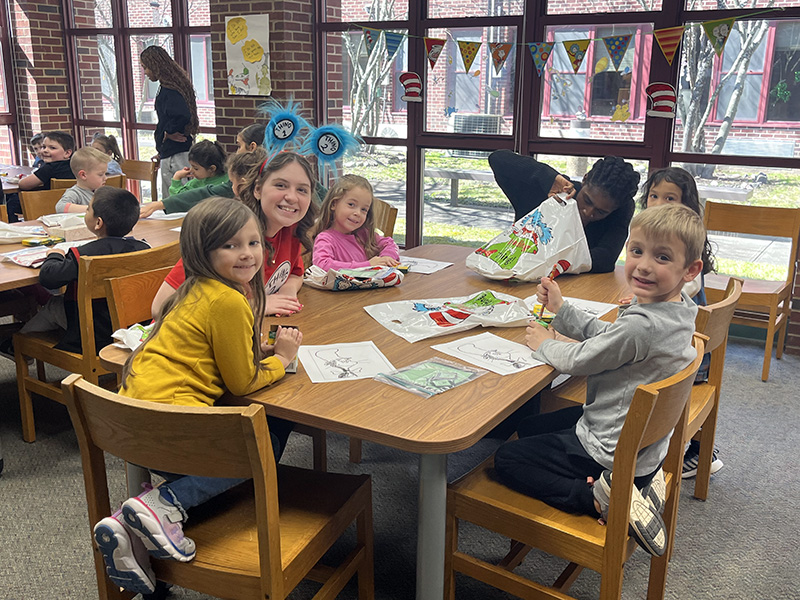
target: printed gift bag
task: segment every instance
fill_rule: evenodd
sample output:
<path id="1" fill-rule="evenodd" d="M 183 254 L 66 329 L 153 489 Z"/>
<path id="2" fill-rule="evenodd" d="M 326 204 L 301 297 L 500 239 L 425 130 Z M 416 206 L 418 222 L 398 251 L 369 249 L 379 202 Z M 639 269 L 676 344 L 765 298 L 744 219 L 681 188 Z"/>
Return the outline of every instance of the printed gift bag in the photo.
<path id="1" fill-rule="evenodd" d="M 511 230 L 498 236 L 468 256 L 466 260 L 467 267 L 490 279 L 515 279 L 533 281 L 549 275 L 555 270 L 559 273 L 582 273 L 591 269 L 591 258 L 576 200 L 552 197 L 546 200 L 537 208 L 514 223 Z"/>
<path id="2" fill-rule="evenodd" d="M 314 264 L 305 271 L 304 283 L 314 288 L 336 291 L 345 291 L 363 289 L 371 289 L 394 286 L 402 283 L 404 275 L 398 268 L 377 266 L 354 269 L 330 269 L 326 272 Z"/>

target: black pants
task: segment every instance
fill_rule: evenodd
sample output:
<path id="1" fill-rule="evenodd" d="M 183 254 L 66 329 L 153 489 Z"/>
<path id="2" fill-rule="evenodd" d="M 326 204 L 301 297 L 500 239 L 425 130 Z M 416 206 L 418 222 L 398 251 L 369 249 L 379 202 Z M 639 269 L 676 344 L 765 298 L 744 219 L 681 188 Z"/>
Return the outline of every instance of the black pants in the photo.
<path id="1" fill-rule="evenodd" d="M 18 193 L 14 193 L 5 196 L 5 202 L 10 223 L 19 222 L 19 219 L 17 215 L 22 213 L 20 198 Z"/>
<path id="2" fill-rule="evenodd" d="M 577 437 L 575 426 L 582 414 L 583 406 L 576 406 L 549 413 L 526 418 L 517 426 L 520 439 L 507 442 L 500 447 L 495 456 L 495 469 L 501 481 L 513 489 L 543 501 L 565 512 L 600 517 L 594 506 L 592 487 L 587 484 L 587 476 L 596 480 L 605 469 L 586 452 Z M 652 480 L 653 474 L 635 478 L 634 483 L 640 490 Z"/>

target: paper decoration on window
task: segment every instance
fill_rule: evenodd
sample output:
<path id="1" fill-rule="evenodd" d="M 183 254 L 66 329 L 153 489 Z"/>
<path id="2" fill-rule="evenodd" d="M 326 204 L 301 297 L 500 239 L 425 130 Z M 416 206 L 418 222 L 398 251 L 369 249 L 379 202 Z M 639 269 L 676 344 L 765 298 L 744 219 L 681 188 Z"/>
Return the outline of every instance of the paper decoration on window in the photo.
<path id="1" fill-rule="evenodd" d="M 384 31 L 384 35 L 386 46 L 387 55 L 390 61 L 394 59 L 395 54 L 405 38 L 405 34 L 386 31 Z"/>
<path id="2" fill-rule="evenodd" d="M 250 15 L 242 17 L 227 17 L 225 31 L 226 60 L 229 95 L 269 96 L 272 90 L 269 63 L 269 16 L 265 15 Z"/>
<path id="3" fill-rule="evenodd" d="M 584 59 L 591 40 L 587 39 L 579 39 L 575 40 L 564 41 L 563 44 L 575 73 L 578 72 Z"/>
<path id="4" fill-rule="evenodd" d="M 496 73 L 499 74 L 511 51 L 512 45 L 511 43 L 490 43 L 489 47 Z"/>
<path id="5" fill-rule="evenodd" d="M 614 112 L 609 121 L 616 121 L 623 122 L 627 121 L 630 117 L 629 106 L 627 102 L 623 102 L 622 104 L 617 104 Z"/>
<path id="6" fill-rule="evenodd" d="M 420 76 L 414 72 L 402 72 L 399 76 L 400 83 L 403 85 L 405 93 L 401 98 L 403 101 L 410 102 L 421 102 L 422 100 L 421 95 L 422 85 Z"/>
<path id="7" fill-rule="evenodd" d="M 287 145 L 298 147 L 303 143 L 299 137 L 301 132 L 310 130 L 311 126 L 300 114 L 300 104 L 290 100 L 285 107 L 276 100 L 271 100 L 259 107 L 259 112 L 269 117 L 269 121 L 266 127 L 264 145 L 270 158 L 285 149 Z"/>
<path id="8" fill-rule="evenodd" d="M 722 54 L 724 47 L 731 32 L 736 18 L 728 18 L 724 19 L 704 22 L 702 26 L 707 36 L 711 43 L 714 50 L 718 57 Z"/>
<path id="9" fill-rule="evenodd" d="M 660 47 L 665 58 L 670 66 L 672 65 L 675 55 L 683 36 L 685 26 L 678 26 L 654 31 L 654 36 Z"/>
<path id="10" fill-rule="evenodd" d="M 429 61 L 431 70 L 433 69 L 440 55 L 446 41 L 445 39 L 440 39 L 425 37 L 424 42 L 426 51 L 426 55 Z"/>
<path id="11" fill-rule="evenodd" d="M 538 75 L 541 77 L 543 69 L 547 62 L 554 46 L 554 42 L 535 42 L 530 45 L 530 49 L 534 63 L 536 67 Z"/>
<path id="12" fill-rule="evenodd" d="M 648 116 L 664 118 L 675 118 L 676 93 L 675 89 L 671 84 L 662 82 L 648 84 L 645 91 L 651 103 L 651 107 L 647 112 Z"/>
<path id="13" fill-rule="evenodd" d="M 382 30 L 368 28 L 364 28 L 364 40 L 368 55 L 370 55 L 375 45 L 378 41 L 380 37 Z"/>
<path id="14" fill-rule="evenodd" d="M 621 63 L 628 48 L 632 35 L 628 35 L 604 37 L 603 41 L 616 70 L 619 70 Z"/>
<path id="15" fill-rule="evenodd" d="M 476 57 L 481 45 L 481 42 L 465 41 L 461 41 L 457 41 L 464 65 L 465 71 L 469 72 L 470 69 Z"/>
<path id="16" fill-rule="evenodd" d="M 336 176 L 336 162 L 345 156 L 353 154 L 360 149 L 362 140 L 337 124 L 322 125 L 312 132 L 298 153 L 306 155 L 312 153 L 316 156 L 320 173 L 320 180 L 325 181 L 326 171 L 330 170 L 331 175 Z"/>

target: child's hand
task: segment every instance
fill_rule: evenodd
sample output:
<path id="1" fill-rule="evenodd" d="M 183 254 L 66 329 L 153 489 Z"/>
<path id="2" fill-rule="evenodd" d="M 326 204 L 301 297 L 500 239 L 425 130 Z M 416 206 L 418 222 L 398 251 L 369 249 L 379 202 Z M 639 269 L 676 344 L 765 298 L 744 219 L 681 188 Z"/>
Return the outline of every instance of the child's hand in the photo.
<path id="1" fill-rule="evenodd" d="M 370 259 L 369 262 L 371 266 L 382 266 L 393 267 L 399 265 L 399 261 L 391 257 L 387 256 L 377 256 Z"/>
<path id="2" fill-rule="evenodd" d="M 634 294 L 628 293 L 619 298 L 619 304 L 624 305 L 629 305 L 634 297 Z"/>
<path id="3" fill-rule="evenodd" d="M 302 342 L 302 334 L 299 329 L 293 328 L 287 328 L 279 327 L 276 334 L 276 340 L 274 346 L 274 356 L 280 360 L 285 368 L 294 359 Z"/>
<path id="4" fill-rule="evenodd" d="M 60 254 L 61 256 L 65 256 L 65 251 L 60 249 L 55 248 L 51 248 L 46 252 L 46 256 L 48 256 L 52 254 Z"/>
<path id="5" fill-rule="evenodd" d="M 563 304 L 563 297 L 560 288 L 557 283 L 548 277 L 543 277 L 537 289 L 537 299 L 544 305 L 546 309 L 555 314 L 557 314 Z"/>
<path id="6" fill-rule="evenodd" d="M 163 210 L 164 206 L 163 202 L 158 201 L 156 202 L 152 202 L 142 205 L 140 209 L 140 218 L 146 218 L 150 216 L 158 210 Z"/>
<path id="7" fill-rule="evenodd" d="M 265 308 L 265 315 L 269 315 L 284 316 L 293 314 L 298 312 L 304 307 L 295 296 L 289 296 L 278 293 L 267 296 Z"/>
<path id="8" fill-rule="evenodd" d="M 175 182 L 189 177 L 190 173 L 190 167 L 185 167 L 177 171 L 176 171 L 172 178 Z"/>
<path id="9" fill-rule="evenodd" d="M 549 339 L 555 339 L 555 333 L 552 329 L 546 328 L 539 324 L 535 321 L 531 321 L 526 330 L 526 344 L 533 350 L 537 350 L 543 341 Z"/>

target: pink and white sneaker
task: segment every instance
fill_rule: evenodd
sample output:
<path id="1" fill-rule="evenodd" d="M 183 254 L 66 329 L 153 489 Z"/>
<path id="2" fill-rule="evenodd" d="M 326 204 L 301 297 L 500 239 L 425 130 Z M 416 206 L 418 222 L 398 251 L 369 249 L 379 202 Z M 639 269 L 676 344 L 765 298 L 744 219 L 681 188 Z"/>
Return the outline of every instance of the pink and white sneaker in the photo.
<path id="1" fill-rule="evenodd" d="M 124 502 L 122 506 L 122 513 L 125 523 L 141 540 L 152 556 L 159 558 L 169 558 L 187 563 L 195 557 L 196 549 L 194 541 L 184 535 L 182 525 L 185 519 L 184 513 L 175 503 L 167 488 L 154 488 Z"/>
<path id="2" fill-rule="evenodd" d="M 122 520 L 121 511 L 117 510 L 114 514 L 99 521 L 94 528 L 94 535 L 98 548 L 104 559 L 108 576 L 116 584 L 124 589 L 135 593 L 148 594 L 154 593 L 156 584 L 156 578 L 151 567 L 148 552 L 139 537 L 129 530 Z"/>

